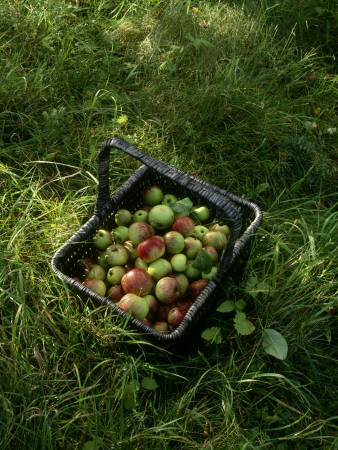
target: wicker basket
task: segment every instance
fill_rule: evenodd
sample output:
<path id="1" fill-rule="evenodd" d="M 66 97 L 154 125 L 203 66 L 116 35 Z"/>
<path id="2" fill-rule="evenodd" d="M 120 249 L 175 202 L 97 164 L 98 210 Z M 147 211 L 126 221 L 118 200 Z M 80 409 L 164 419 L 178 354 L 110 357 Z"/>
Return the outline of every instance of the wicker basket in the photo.
<path id="1" fill-rule="evenodd" d="M 219 299 L 220 286 L 230 274 L 236 271 L 240 272 L 242 264 L 246 259 L 251 239 L 261 222 L 262 214 L 258 206 L 177 169 L 146 154 L 121 139 L 113 138 L 105 141 L 99 153 L 99 179 L 98 196 L 93 215 L 84 226 L 65 243 L 56 253 L 51 262 L 52 271 L 70 287 L 82 300 L 92 299 L 96 304 L 110 307 L 124 322 L 128 319 L 128 325 L 145 335 L 147 339 L 163 348 L 178 348 L 184 342 L 191 342 L 215 300 Z M 96 250 L 92 240 L 99 228 L 111 229 L 116 226 L 114 216 L 117 210 L 124 208 L 134 211 L 142 206 L 140 191 L 151 184 L 159 184 L 164 192 L 171 193 L 180 198 L 188 197 L 196 204 L 205 204 L 210 210 L 211 216 L 228 225 L 230 229 L 230 236 L 227 245 L 220 258 L 217 273 L 196 300 L 177 329 L 169 334 L 160 334 L 135 317 L 131 316 L 108 299 L 97 294 L 72 278 L 75 272 L 76 264 L 79 259 L 91 257 Z M 111 196 L 109 189 L 109 157 L 111 148 L 119 149 L 140 161 L 144 164 Z"/>

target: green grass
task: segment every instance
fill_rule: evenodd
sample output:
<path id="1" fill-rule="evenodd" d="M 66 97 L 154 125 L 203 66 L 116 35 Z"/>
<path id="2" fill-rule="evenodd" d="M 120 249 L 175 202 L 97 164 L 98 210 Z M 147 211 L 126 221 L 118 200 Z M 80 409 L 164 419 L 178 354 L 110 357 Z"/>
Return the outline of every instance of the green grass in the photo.
<path id="1" fill-rule="evenodd" d="M 95 449 L 252 449 L 265 448 L 288 449 L 337 448 L 337 402 L 335 336 L 337 249 L 336 117 L 337 89 L 334 61 L 335 10 L 331 1 L 192 2 L 83 0 L 46 2 L 1 0 L 0 35 L 0 197 L 1 201 L 0 276 L 0 438 L 1 448 L 58 449 Z M 204 327 L 219 327 L 223 338 L 219 344 L 196 341 L 196 351 L 184 357 L 167 354 L 142 343 L 142 337 L 125 329 L 109 312 L 81 306 L 74 295 L 51 272 L 50 261 L 56 250 L 92 216 L 97 194 L 97 155 L 104 138 L 120 136 L 152 155 L 260 205 L 265 213 L 241 280 L 224 284 L 224 300 L 246 300 L 245 313 L 257 329 L 249 336 L 239 336 L 233 328 L 232 314 L 213 311 Z M 262 331 L 268 327 L 280 332 L 288 342 L 288 357 L 282 361 L 266 354 L 262 347 Z M 139 165 L 115 150 L 111 156 L 111 191 L 117 189 Z M 248 286 L 255 276 L 266 288 L 253 296 Z M 144 380 L 152 376 L 159 387 L 149 391 Z"/>

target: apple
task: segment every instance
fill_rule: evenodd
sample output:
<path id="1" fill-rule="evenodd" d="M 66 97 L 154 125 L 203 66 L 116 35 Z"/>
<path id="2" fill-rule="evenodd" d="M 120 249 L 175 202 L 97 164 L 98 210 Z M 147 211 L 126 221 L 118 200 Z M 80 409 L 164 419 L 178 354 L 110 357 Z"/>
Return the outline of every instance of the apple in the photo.
<path id="1" fill-rule="evenodd" d="M 195 300 L 181 300 L 177 302 L 177 307 L 179 307 L 183 313 L 184 311 L 185 315 L 193 304 Z"/>
<path id="2" fill-rule="evenodd" d="M 146 222 L 148 218 L 148 212 L 145 210 L 137 210 L 133 215 L 132 220 L 134 221 L 132 222 L 137 222 L 141 221 Z"/>
<path id="3" fill-rule="evenodd" d="M 222 225 L 218 224 L 220 223 L 213 223 L 208 226 L 209 231 L 219 231 L 223 232 L 226 236 L 227 238 L 230 234 L 230 230 L 229 228 L 226 224 Z"/>
<path id="4" fill-rule="evenodd" d="M 167 321 L 169 311 L 174 307 L 178 305 L 175 302 L 171 304 L 159 304 L 159 306 L 157 312 L 157 316 L 158 320 L 163 321 Z"/>
<path id="5" fill-rule="evenodd" d="M 173 255 L 170 261 L 170 263 L 172 267 L 175 272 L 184 272 L 187 270 L 188 262 L 187 256 L 181 253 L 179 253 L 174 255 Z"/>
<path id="6" fill-rule="evenodd" d="M 164 334 L 168 334 L 169 332 L 169 326 L 167 322 L 163 321 L 159 321 L 152 324 L 152 328 L 158 332 L 159 333 Z"/>
<path id="7" fill-rule="evenodd" d="M 93 279 L 104 280 L 106 276 L 106 274 L 105 270 L 101 265 L 97 264 L 93 263 L 90 268 L 84 270 L 83 278 L 86 279 Z"/>
<path id="8" fill-rule="evenodd" d="M 108 230 L 101 229 L 97 231 L 97 232 L 93 239 L 94 243 L 94 244 L 97 248 L 101 250 L 105 250 L 107 247 L 113 243 L 112 235 L 111 234 Z"/>
<path id="9" fill-rule="evenodd" d="M 132 223 L 129 227 L 129 240 L 131 240 L 135 247 L 143 241 L 153 236 L 153 232 L 149 224 L 141 221 L 142 222 L 136 222 Z"/>
<path id="10" fill-rule="evenodd" d="M 214 247 L 208 246 L 204 247 L 201 249 L 205 251 L 211 256 L 213 263 L 216 263 L 218 260 L 218 255 L 217 251 Z"/>
<path id="11" fill-rule="evenodd" d="M 194 213 L 200 222 L 205 222 L 209 219 L 210 215 L 210 211 L 209 211 L 208 207 L 204 206 L 200 206 L 198 207 L 196 206 L 192 208 L 192 213 Z"/>
<path id="12" fill-rule="evenodd" d="M 107 253 L 105 249 L 104 251 L 100 252 L 100 253 L 97 258 L 97 264 L 98 264 L 106 270 L 107 270 L 111 267 L 110 266 L 106 261 L 106 255 Z"/>
<path id="13" fill-rule="evenodd" d="M 108 289 L 107 296 L 107 298 L 111 300 L 115 303 L 117 303 L 125 294 L 121 284 L 117 284 L 112 286 Z"/>
<path id="14" fill-rule="evenodd" d="M 110 266 L 114 266 L 117 265 L 122 266 L 126 264 L 129 258 L 129 254 L 126 248 L 121 244 L 113 244 L 107 248 L 106 253 L 106 261 Z"/>
<path id="15" fill-rule="evenodd" d="M 178 273 L 173 276 L 178 282 L 179 284 L 180 293 L 182 297 L 187 291 L 189 286 L 189 280 L 185 274 L 182 273 Z"/>
<path id="16" fill-rule="evenodd" d="M 165 230 L 169 228 L 173 224 L 174 220 L 174 213 L 170 207 L 166 205 L 160 204 L 153 207 L 150 211 L 148 216 L 148 220 L 151 225 L 157 230 Z"/>
<path id="17" fill-rule="evenodd" d="M 202 240 L 203 246 L 211 246 L 215 248 L 217 252 L 221 252 L 225 247 L 227 243 L 227 239 L 224 233 L 223 233 L 219 231 L 209 231 L 203 235 Z"/>
<path id="18" fill-rule="evenodd" d="M 124 242 L 123 246 L 127 249 L 129 256 L 129 261 L 135 261 L 138 257 L 137 248 L 133 245 L 132 241 L 128 240 Z"/>
<path id="19" fill-rule="evenodd" d="M 134 262 L 134 268 L 141 268 L 145 270 L 148 270 L 148 264 L 139 257 L 137 257 Z"/>
<path id="20" fill-rule="evenodd" d="M 76 265 L 80 270 L 82 273 L 85 269 L 89 269 L 94 263 L 95 265 L 95 260 L 90 258 L 83 258 L 79 260 L 78 260 Z"/>
<path id="21" fill-rule="evenodd" d="M 152 288 L 153 282 L 151 277 L 146 270 L 139 268 L 134 268 L 128 272 L 122 277 L 121 284 L 126 294 L 131 293 L 142 297 L 150 293 Z"/>
<path id="22" fill-rule="evenodd" d="M 189 291 L 190 291 L 194 299 L 196 299 L 204 289 L 206 286 L 208 282 L 208 281 L 204 279 L 200 279 L 190 283 L 189 287 Z"/>
<path id="23" fill-rule="evenodd" d="M 212 266 L 211 270 L 207 273 L 206 272 L 202 272 L 202 279 L 207 280 L 211 280 L 213 276 L 214 276 L 217 271 L 217 267 L 216 266 Z"/>
<path id="24" fill-rule="evenodd" d="M 201 271 L 193 266 L 195 260 L 190 260 L 189 259 L 188 264 L 186 271 L 184 273 L 188 278 L 189 280 L 193 280 L 199 278 L 201 274 Z"/>
<path id="25" fill-rule="evenodd" d="M 176 328 L 180 325 L 182 321 L 185 316 L 185 312 L 183 311 L 178 307 L 174 307 L 169 311 L 167 321 L 168 319 L 168 323 L 171 327 Z"/>
<path id="26" fill-rule="evenodd" d="M 178 282 L 175 278 L 171 277 L 162 277 L 157 283 L 155 289 L 155 294 L 158 300 L 163 303 L 168 304 L 172 303 L 177 300 L 180 296 L 180 291 Z"/>
<path id="27" fill-rule="evenodd" d="M 125 275 L 126 271 L 122 266 L 114 266 L 110 268 L 107 273 L 107 280 L 111 285 L 115 285 L 120 284 L 123 276 Z"/>
<path id="28" fill-rule="evenodd" d="M 195 223 L 194 222 L 191 218 L 186 216 L 182 216 L 177 219 L 172 226 L 172 230 L 181 233 L 185 238 L 189 236 L 191 234 L 195 227 Z"/>
<path id="29" fill-rule="evenodd" d="M 156 237 L 152 237 L 142 242 L 138 245 L 137 250 L 138 255 L 141 259 L 147 263 L 150 263 L 160 258 L 164 255 L 165 251 L 165 245 L 162 240 Z"/>
<path id="30" fill-rule="evenodd" d="M 148 303 L 149 307 L 149 311 L 150 313 L 154 313 L 157 312 L 159 305 L 157 300 L 156 297 L 150 294 L 148 294 L 143 297 Z"/>
<path id="31" fill-rule="evenodd" d="M 125 272 L 129 272 L 131 270 L 135 268 L 133 263 L 130 262 L 125 265 L 124 266 Z"/>
<path id="32" fill-rule="evenodd" d="M 172 272 L 172 267 L 170 263 L 167 259 L 161 258 L 158 259 L 149 264 L 148 268 L 148 272 L 153 279 L 157 281 L 163 277 L 164 277 L 171 274 Z"/>
<path id="33" fill-rule="evenodd" d="M 129 210 L 123 209 L 119 209 L 115 215 L 115 221 L 118 226 L 129 226 L 130 222 L 131 223 L 132 218 L 132 214 Z"/>
<path id="34" fill-rule="evenodd" d="M 208 228 L 202 225 L 196 225 L 193 230 L 192 234 L 194 234 L 200 238 L 203 238 L 204 234 L 208 232 L 209 231 Z"/>
<path id="35" fill-rule="evenodd" d="M 189 236 L 184 239 L 185 244 L 184 249 L 184 253 L 187 257 L 190 260 L 194 259 L 202 248 L 202 242 L 198 239 L 192 238 L 194 237 Z"/>
<path id="36" fill-rule="evenodd" d="M 145 318 L 142 320 L 145 324 L 151 328 L 152 328 L 152 324 L 150 320 L 146 317 L 147 318 Z"/>
<path id="37" fill-rule="evenodd" d="M 148 315 L 149 311 L 149 307 L 148 302 L 141 297 L 133 293 L 128 293 L 124 295 L 118 303 L 118 306 L 122 309 L 130 313 L 139 319 L 142 320 Z"/>
<path id="38" fill-rule="evenodd" d="M 164 242 L 167 252 L 171 255 L 177 254 L 182 252 L 184 248 L 184 238 L 182 234 L 176 231 L 168 231 L 164 236 Z"/>
<path id="39" fill-rule="evenodd" d="M 119 226 L 115 228 L 114 228 L 112 232 L 114 242 L 119 244 L 123 243 L 128 240 L 128 235 L 129 231 L 128 227 L 124 226 Z"/>
<path id="40" fill-rule="evenodd" d="M 173 204 L 177 202 L 178 200 L 176 196 L 172 194 L 165 194 L 163 198 L 162 203 L 168 206 L 170 206 L 170 204 Z"/>
<path id="41" fill-rule="evenodd" d="M 104 281 L 96 279 L 87 279 L 82 282 L 82 283 L 84 286 L 90 289 L 99 295 L 103 296 L 104 297 L 106 293 L 106 286 Z"/>
<path id="42" fill-rule="evenodd" d="M 146 205 L 154 206 L 162 202 L 164 195 L 162 190 L 159 186 L 155 185 L 146 188 L 141 191 L 141 196 L 144 203 Z"/>

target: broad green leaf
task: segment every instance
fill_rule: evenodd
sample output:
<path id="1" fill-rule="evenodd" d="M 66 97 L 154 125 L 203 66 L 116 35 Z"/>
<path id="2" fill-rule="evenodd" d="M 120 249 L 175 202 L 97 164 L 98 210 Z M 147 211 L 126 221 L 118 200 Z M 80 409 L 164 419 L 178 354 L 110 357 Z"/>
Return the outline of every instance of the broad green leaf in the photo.
<path id="1" fill-rule="evenodd" d="M 192 209 L 193 203 L 188 197 L 185 198 L 176 202 L 172 204 L 170 204 L 171 209 L 175 212 L 182 213 L 190 213 L 191 209 Z"/>
<path id="2" fill-rule="evenodd" d="M 139 383 L 135 381 L 133 381 L 127 385 L 124 389 L 123 396 L 122 395 L 123 404 L 126 409 L 130 410 L 136 407 L 137 401 L 136 394 L 140 387 Z"/>
<path id="3" fill-rule="evenodd" d="M 285 339 L 282 334 L 272 329 L 264 329 L 262 336 L 263 341 L 262 342 L 263 347 L 266 353 L 271 355 L 279 359 L 283 360 L 286 358 L 288 351 L 288 345 Z"/>
<path id="4" fill-rule="evenodd" d="M 255 329 L 255 326 L 247 319 L 246 318 L 246 314 L 242 312 L 237 312 L 234 318 L 234 326 L 237 331 L 240 335 L 248 335 L 252 333 Z"/>
<path id="5" fill-rule="evenodd" d="M 222 337 L 220 333 L 220 328 L 216 327 L 212 327 L 203 331 L 202 335 L 202 338 L 208 341 L 214 342 L 217 344 L 221 342 L 222 341 Z"/>
<path id="6" fill-rule="evenodd" d="M 158 388 L 159 387 L 155 379 L 150 377 L 144 377 L 141 382 L 141 386 L 145 389 L 150 390 L 154 390 Z"/>
<path id="7" fill-rule="evenodd" d="M 244 320 L 246 319 L 246 314 L 243 312 L 237 312 L 233 320 L 234 320 L 235 323 L 239 323 Z"/>
<path id="8" fill-rule="evenodd" d="M 239 300 L 235 302 L 235 306 L 238 311 L 242 311 L 245 307 L 246 306 L 246 302 L 242 299 Z"/>
<path id="9" fill-rule="evenodd" d="M 220 312 L 224 313 L 233 311 L 235 309 L 235 305 L 233 301 L 225 301 L 221 303 L 217 309 L 218 312 Z"/>
<path id="10" fill-rule="evenodd" d="M 213 262 L 211 256 L 204 250 L 200 250 L 192 266 L 198 269 L 202 272 L 209 273 L 213 265 Z"/>
<path id="11" fill-rule="evenodd" d="M 92 440 L 90 441 L 88 441 L 83 445 L 82 450 L 98 450 L 99 448 L 99 446 L 98 446 L 96 441 Z"/>
<path id="12" fill-rule="evenodd" d="M 257 277 L 250 277 L 247 281 L 245 291 L 246 289 L 246 292 L 253 296 L 255 299 L 259 293 L 268 293 L 270 288 L 270 286 L 268 282 L 264 280 L 259 282 Z"/>

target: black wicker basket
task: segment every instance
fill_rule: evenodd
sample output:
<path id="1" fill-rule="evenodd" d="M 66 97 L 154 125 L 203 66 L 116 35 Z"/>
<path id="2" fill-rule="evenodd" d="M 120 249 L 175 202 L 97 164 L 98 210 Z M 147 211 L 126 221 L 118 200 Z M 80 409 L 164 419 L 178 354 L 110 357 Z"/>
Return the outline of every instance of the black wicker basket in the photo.
<path id="1" fill-rule="evenodd" d="M 69 286 L 83 300 L 92 299 L 95 304 L 106 306 L 112 309 L 123 321 L 128 320 L 128 326 L 139 331 L 151 342 L 163 348 L 178 348 L 184 342 L 191 342 L 211 307 L 219 297 L 220 287 L 231 273 L 242 270 L 242 264 L 246 260 L 250 242 L 262 219 L 262 213 L 258 206 L 208 183 L 198 179 L 168 164 L 155 159 L 121 139 L 113 138 L 105 141 L 99 153 L 99 180 L 98 195 L 94 214 L 82 228 L 75 234 L 57 251 L 52 260 L 51 265 L 53 272 Z M 180 198 L 188 197 L 196 204 L 205 204 L 210 210 L 211 216 L 228 225 L 230 229 L 230 236 L 227 245 L 220 258 L 217 272 L 196 300 L 177 329 L 169 334 L 162 334 L 149 327 L 143 322 L 121 309 L 108 299 L 97 294 L 73 279 L 77 261 L 81 258 L 91 257 L 97 251 L 92 240 L 99 228 L 111 229 L 116 226 L 114 217 L 117 210 L 124 208 L 134 211 L 142 207 L 141 189 L 153 184 L 159 184 L 165 192 L 169 192 Z M 109 157 L 111 148 L 119 149 L 140 161 L 144 164 L 111 196 L 109 188 Z"/>

